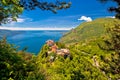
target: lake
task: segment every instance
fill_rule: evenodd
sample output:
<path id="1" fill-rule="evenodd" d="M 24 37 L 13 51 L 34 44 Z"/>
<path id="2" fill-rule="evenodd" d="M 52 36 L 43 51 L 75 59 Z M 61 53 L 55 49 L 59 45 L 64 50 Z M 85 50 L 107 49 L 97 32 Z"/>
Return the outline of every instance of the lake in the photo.
<path id="1" fill-rule="evenodd" d="M 41 47 L 45 44 L 46 40 L 50 39 L 56 41 L 57 41 L 63 36 L 66 31 L 67 33 L 67 30 L 55 30 L 51 31 L 47 30 L 44 30 L 40 31 L 18 31 L 16 32 L 12 31 L 11 33 L 15 35 L 10 35 L 9 33 L 10 36 L 5 35 L 7 36 L 7 41 L 12 44 L 16 44 L 14 45 L 20 47 L 17 49 L 21 50 L 25 48 L 25 47 L 29 48 L 27 50 L 27 52 L 30 52 L 37 55 L 40 51 Z"/>

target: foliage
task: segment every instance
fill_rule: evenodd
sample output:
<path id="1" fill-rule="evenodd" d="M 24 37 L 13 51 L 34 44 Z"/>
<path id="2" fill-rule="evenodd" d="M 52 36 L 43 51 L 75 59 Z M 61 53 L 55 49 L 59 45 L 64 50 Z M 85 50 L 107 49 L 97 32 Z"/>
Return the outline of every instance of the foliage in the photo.
<path id="1" fill-rule="evenodd" d="M 113 51 L 109 51 L 103 50 L 99 48 L 98 43 L 100 44 L 104 43 L 104 39 L 102 42 L 102 39 L 97 39 L 99 40 L 95 40 L 87 42 L 82 42 L 76 45 L 73 45 L 69 47 L 69 48 L 71 52 L 72 57 L 73 55 L 73 59 L 71 60 L 68 58 L 64 59 L 63 57 L 59 56 L 51 63 L 48 61 L 49 57 L 42 57 L 44 58 L 39 57 L 37 60 L 37 63 L 39 71 L 44 72 L 45 78 L 48 80 L 92 80 L 90 79 L 97 80 L 106 80 L 110 79 L 112 80 L 116 80 L 120 78 L 119 75 L 120 67 L 119 60 L 120 62 L 119 56 L 120 58 L 119 54 L 118 54 Z M 41 56 L 41 54 L 38 55 Z"/>
<path id="2" fill-rule="evenodd" d="M 58 12 L 56 11 L 58 10 L 70 8 L 71 4 L 70 0 L 69 2 L 65 1 L 60 1 L 58 0 L 49 2 L 49 1 L 33 0 L 1 0 L 0 3 L 0 24 L 5 23 L 7 23 L 11 21 L 15 21 L 18 19 L 16 19 L 21 13 L 22 15 L 22 13 L 24 9 L 27 10 L 33 10 L 37 8 L 41 9 L 42 10 L 49 10 L 53 12 L 54 13 Z M 117 3 L 117 7 L 111 7 L 110 6 L 109 11 L 113 11 L 116 12 L 116 18 L 120 18 L 120 6 L 119 8 L 120 4 L 120 1 L 118 0 L 100 0 L 98 1 L 105 2 L 112 1 Z"/>
<path id="3" fill-rule="evenodd" d="M 112 26 L 110 27 L 115 26 L 113 25 L 117 23 L 116 22 L 120 23 L 120 20 L 116 19 L 108 18 L 100 18 L 98 19 L 97 19 L 91 22 L 85 22 L 78 26 L 77 28 L 73 29 L 62 37 L 60 40 L 60 42 L 62 42 L 69 45 L 71 44 L 75 44 L 81 41 L 88 40 L 90 40 L 92 38 L 99 38 L 101 36 L 106 35 L 106 29 L 108 26 L 105 25 L 111 25 L 109 27 Z M 107 27 L 104 27 L 105 26 Z"/>
<path id="4" fill-rule="evenodd" d="M 45 76 L 47 80 L 89 80 L 93 79 L 93 80 L 97 79 L 95 80 L 100 80 L 102 79 L 107 80 L 107 78 L 105 74 L 103 74 L 101 70 L 94 65 L 96 63 L 93 61 L 93 57 L 96 55 L 98 55 L 98 58 L 101 52 L 103 53 L 100 55 L 104 55 L 102 54 L 107 53 L 99 49 L 99 47 L 95 47 L 98 45 L 95 43 L 90 43 L 85 45 L 81 45 L 84 43 L 80 43 L 76 45 L 74 45 L 69 47 L 71 54 L 73 57 L 72 61 L 70 58 L 66 58 L 65 60 L 65 58 L 61 56 L 57 56 L 57 57 L 54 61 L 53 63 L 49 62 L 49 56 L 47 57 L 40 57 L 45 53 L 41 53 L 38 55 L 37 62 L 36 62 L 38 66 L 36 66 L 40 69 L 38 70 L 44 72 Z M 91 49 L 96 48 L 93 50 Z M 96 53 L 97 52 L 99 53 Z"/>
<path id="5" fill-rule="evenodd" d="M 115 26 L 113 28 L 109 28 L 108 31 L 108 32 L 111 36 L 111 37 L 108 41 L 107 39 L 108 43 L 105 43 L 109 46 L 112 46 L 112 49 L 118 53 L 120 54 L 120 24 L 116 22 Z M 109 44 L 111 45 L 108 45 Z"/>
<path id="6" fill-rule="evenodd" d="M 101 1 L 103 3 L 105 3 L 111 1 L 116 3 L 118 4 L 114 7 L 112 6 L 111 8 L 110 6 L 108 10 L 112 12 L 115 12 L 116 13 L 115 17 L 119 19 L 120 19 L 120 0 L 98 0 Z"/>
<path id="7" fill-rule="evenodd" d="M 0 0 L 0 24 L 3 23 L 7 23 L 12 20 L 12 21 L 16 21 L 16 19 L 18 16 L 19 15 L 23 12 L 23 7 L 20 6 L 19 1 L 21 0 Z"/>
<path id="8" fill-rule="evenodd" d="M 69 3 L 62 1 L 57 1 L 51 2 L 47 1 L 35 0 L 0 0 L 0 24 L 4 23 L 3 24 L 13 21 L 17 21 L 17 16 L 18 18 L 21 13 L 22 15 L 23 10 L 33 10 L 37 8 L 41 9 L 42 10 L 49 10 L 55 13 L 58 11 L 56 10 L 65 9 L 66 9 L 70 7 L 71 6 L 71 2 L 67 2 Z"/>
<path id="9" fill-rule="evenodd" d="M 56 42 L 56 45 L 60 48 L 66 48 L 66 45 L 60 42 Z"/>
<path id="10" fill-rule="evenodd" d="M 16 48 L 14 48 L 14 46 L 6 42 L 6 41 L 5 37 L 3 40 L 0 40 L 0 69 L 1 67 L 0 72 L 0 80 L 27 80 L 25 79 L 34 80 L 32 79 L 37 80 L 44 79 L 44 77 L 40 72 L 39 74 L 36 70 L 36 67 L 34 61 L 35 63 L 34 59 L 35 60 L 33 56 L 28 54 L 27 52 L 27 54 L 24 52 L 20 52 L 18 53 Z"/>
<path id="11" fill-rule="evenodd" d="M 39 54 L 37 57 L 25 52 L 26 51 L 21 51 L 17 52 L 17 49 L 12 45 L 6 42 L 6 39 L 0 40 L 0 80 L 45 80 L 43 79 L 50 80 L 116 80 L 120 79 L 120 49 L 120 21 L 116 19 L 111 19 L 105 18 L 107 19 L 98 19 L 92 22 L 89 22 L 81 24 L 80 26 L 75 29 L 73 29 L 62 38 L 61 41 L 62 42 L 70 45 L 70 46 L 68 47 L 71 53 L 72 59 L 68 57 L 67 58 L 61 57 L 63 56 L 54 55 L 54 53 L 51 53 L 48 57 L 47 53 L 49 49 L 48 45 L 44 45 Z M 65 9 L 70 7 L 71 3 L 61 2 L 58 1 L 54 3 L 40 1 L 38 0 L 1 0 L 0 3 L 0 24 L 2 23 L 6 23 L 10 21 L 16 21 L 16 18 L 22 13 L 24 9 L 30 10 L 34 10 L 35 8 L 39 8 L 43 10 L 49 10 L 55 13 L 56 13 L 57 10 L 61 9 Z M 109 9 L 110 11 L 114 11 L 117 13 L 115 17 L 120 18 L 120 0 L 112 0 L 112 1 L 117 3 L 119 7 L 110 7 Z M 57 42 L 56 44 L 61 48 L 66 48 L 65 44 L 64 44 Z M 51 62 L 50 60 L 51 56 L 57 57 Z M 105 2 L 110 0 L 101 0 L 101 1 Z M 71 45 L 70 44 L 71 43 L 75 45 Z"/>
<path id="12" fill-rule="evenodd" d="M 119 20 L 115 19 L 105 19 L 106 22 L 105 21 L 104 26 L 102 25 L 104 28 L 105 33 L 102 35 L 98 37 L 91 37 L 90 39 L 84 38 L 85 40 L 78 41 L 77 44 L 70 45 L 68 48 L 69 48 L 72 59 L 68 58 L 65 58 L 61 56 L 56 56 L 55 60 L 52 62 L 49 61 L 50 57 L 51 56 L 43 56 L 47 50 L 49 50 L 46 45 L 42 47 L 45 49 L 41 49 L 45 51 L 40 51 L 40 53 L 38 55 L 36 63 L 39 71 L 44 73 L 43 74 L 45 75 L 45 79 L 48 80 L 116 80 L 120 79 L 120 58 L 120 54 L 116 51 L 119 51 L 120 49 L 113 46 L 119 42 L 120 40 L 118 36 L 117 35 L 119 34 L 119 26 L 116 24 L 119 24 Z M 78 26 L 75 30 L 78 30 L 78 33 L 75 34 L 79 34 L 79 33 L 82 28 L 83 31 L 81 35 L 87 34 L 86 33 L 87 30 L 84 30 L 82 26 L 80 30 Z M 111 44 L 113 47 L 113 50 L 110 50 L 108 44 L 105 43 L 105 40 L 111 41 Z M 89 32 L 92 29 L 97 28 L 95 27 L 92 28 L 86 27 L 89 28 Z M 108 24 L 106 20 L 110 21 L 112 22 Z M 92 22 L 90 27 L 92 27 L 92 23 L 94 26 L 94 22 Z M 91 23 L 82 23 L 85 25 L 89 24 Z M 100 21 L 100 23 L 104 23 L 101 21 Z M 71 31 L 70 33 L 67 34 L 71 34 Z M 88 36 L 91 35 L 90 33 Z M 117 42 L 116 41 L 116 38 L 117 38 Z M 99 47 L 102 46 L 103 48 Z M 97 21 L 101 20 L 101 19 L 100 19 Z M 115 37 L 113 36 L 117 36 L 117 37 Z M 62 45 L 62 43 L 59 44 Z M 115 42 L 117 43 L 114 43 L 115 40 Z M 98 33 L 97 35 L 99 35 Z M 106 49 L 107 47 L 108 49 Z M 109 30 L 110 29 L 112 30 Z"/>
<path id="13" fill-rule="evenodd" d="M 106 18 L 104 19 L 98 19 L 94 21 L 91 23 L 83 23 L 81 27 L 78 27 L 75 29 L 77 32 L 74 36 L 81 33 L 81 35 L 83 38 L 83 40 L 81 39 L 74 44 L 70 44 L 70 45 L 66 47 L 66 45 L 60 42 L 56 42 L 56 45 L 61 48 L 66 48 L 70 50 L 70 54 L 71 55 L 66 58 L 62 57 L 64 56 L 56 55 L 53 51 L 53 53 L 48 54 L 48 51 L 50 51 L 50 47 L 49 46 L 45 44 L 42 48 L 40 52 L 37 56 L 30 54 L 24 51 L 18 51 L 15 47 L 10 44 L 6 42 L 6 39 L 0 40 L 0 69 L 1 67 L 0 74 L 0 80 L 7 80 L 5 79 L 12 80 L 116 80 L 120 79 L 120 51 L 120 35 L 119 28 L 120 24 L 118 19 L 110 19 Z M 104 28 L 100 30 L 100 32 L 93 36 L 98 36 L 96 37 L 92 37 L 93 33 L 96 33 L 95 31 L 97 31 L 98 32 L 100 28 L 95 27 L 98 23 L 98 27 Z M 91 33 L 86 30 L 92 31 L 90 30 L 94 31 Z M 101 34 L 101 33 L 103 29 L 104 34 Z M 72 35 L 72 32 L 67 33 Z M 99 22 L 99 23 L 96 22 L 100 21 Z M 89 26 L 87 25 L 90 24 Z"/>
<path id="14" fill-rule="evenodd" d="M 114 51 L 120 54 L 120 23 L 119 23 L 115 21 L 115 22 L 114 26 L 107 28 L 107 34 L 108 32 L 109 36 L 104 35 L 106 36 L 102 37 L 104 38 L 104 42 L 106 46 L 107 47 L 103 47 L 99 45 L 101 49 L 104 49 Z M 109 26 L 109 24 L 108 24 L 104 26 Z"/>
<path id="15" fill-rule="evenodd" d="M 68 2 L 68 3 L 65 1 L 61 1 L 57 0 L 53 2 L 51 1 L 52 2 L 47 1 L 33 0 L 28 0 L 30 1 L 26 0 L 20 0 L 20 5 L 24 7 L 25 9 L 30 10 L 34 10 L 36 8 L 40 8 L 42 10 L 49 10 L 55 13 L 56 13 L 57 10 L 70 8 L 71 4 L 71 2 Z"/>

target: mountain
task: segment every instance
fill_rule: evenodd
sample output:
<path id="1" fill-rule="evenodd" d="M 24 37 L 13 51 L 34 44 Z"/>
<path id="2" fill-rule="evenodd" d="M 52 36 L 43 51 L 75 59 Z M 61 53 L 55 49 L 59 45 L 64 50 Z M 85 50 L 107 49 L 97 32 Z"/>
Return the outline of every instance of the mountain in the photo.
<path id="1" fill-rule="evenodd" d="M 54 49 L 56 47 L 50 47 L 45 44 L 41 50 L 37 57 L 37 61 L 36 62 L 38 66 L 37 67 L 38 70 L 36 71 L 40 71 L 45 75 L 45 79 L 48 80 L 119 80 L 120 78 L 120 54 L 120 33 L 119 35 L 120 27 L 120 20 L 116 19 L 108 18 L 99 18 L 101 19 L 97 19 L 91 22 L 85 22 L 81 24 L 81 25 L 67 33 L 60 41 L 61 41 L 60 46 L 62 42 L 71 46 L 64 46 L 65 49 L 69 49 L 71 55 L 66 57 L 66 55 L 62 56 L 59 55 L 53 52 L 51 52 L 52 48 Z M 56 44 L 58 46 L 58 50 L 62 48 Z"/>
<path id="2" fill-rule="evenodd" d="M 116 22 L 120 22 L 120 20 L 115 19 L 111 18 L 100 18 L 98 19 L 97 19 L 91 22 L 85 22 L 81 24 L 77 27 L 74 29 L 73 29 L 69 32 L 64 35 L 60 40 L 60 42 L 62 42 L 68 44 L 72 44 L 86 40 L 89 40 L 94 38 L 98 38 L 103 35 L 105 35 L 106 31 L 106 27 L 107 29 L 106 25 L 110 25 L 111 26 L 115 24 Z"/>

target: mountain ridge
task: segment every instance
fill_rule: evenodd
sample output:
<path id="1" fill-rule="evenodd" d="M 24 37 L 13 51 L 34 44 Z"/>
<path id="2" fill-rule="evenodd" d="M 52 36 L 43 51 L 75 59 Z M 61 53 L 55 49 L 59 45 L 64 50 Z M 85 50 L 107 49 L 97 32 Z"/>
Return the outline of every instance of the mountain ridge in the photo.
<path id="1" fill-rule="evenodd" d="M 109 25 L 113 26 L 117 20 L 118 23 L 120 20 L 111 18 L 99 18 L 97 19 L 96 19 L 91 22 L 84 22 L 74 29 L 73 29 L 69 32 L 64 35 L 60 40 L 60 42 L 62 42 L 69 45 L 70 44 L 74 44 L 78 42 L 91 39 L 100 37 L 106 34 L 106 31 L 107 27 L 104 27 L 109 24 Z"/>

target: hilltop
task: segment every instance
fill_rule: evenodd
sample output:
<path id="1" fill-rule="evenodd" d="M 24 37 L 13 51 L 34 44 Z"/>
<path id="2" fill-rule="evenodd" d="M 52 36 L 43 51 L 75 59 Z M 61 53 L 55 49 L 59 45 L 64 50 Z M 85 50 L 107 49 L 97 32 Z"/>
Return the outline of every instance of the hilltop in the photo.
<path id="1" fill-rule="evenodd" d="M 94 38 L 98 38 L 106 34 L 106 28 L 108 28 L 104 26 L 109 25 L 111 25 L 108 27 L 112 26 L 111 27 L 117 22 L 119 22 L 120 24 L 120 20 L 111 18 L 101 18 L 97 19 L 91 22 L 84 22 L 74 29 L 73 29 L 69 32 L 64 35 L 60 40 L 60 42 L 62 42 L 69 45 L 70 44 L 72 44 L 86 40 L 90 40 Z"/>

